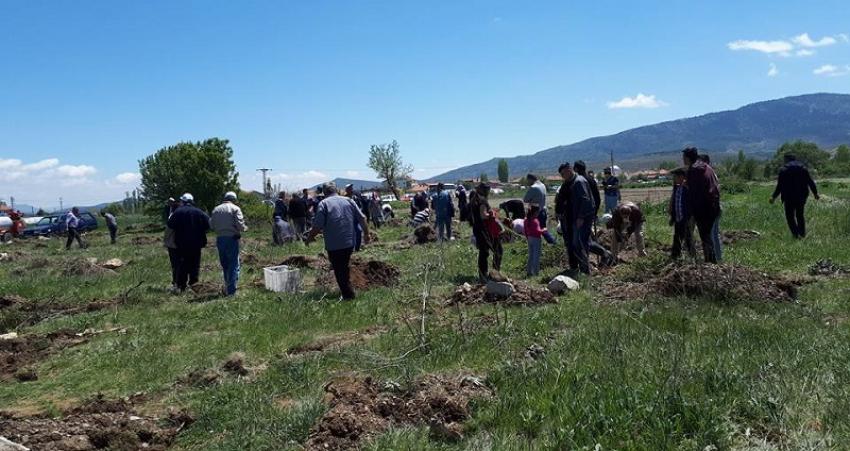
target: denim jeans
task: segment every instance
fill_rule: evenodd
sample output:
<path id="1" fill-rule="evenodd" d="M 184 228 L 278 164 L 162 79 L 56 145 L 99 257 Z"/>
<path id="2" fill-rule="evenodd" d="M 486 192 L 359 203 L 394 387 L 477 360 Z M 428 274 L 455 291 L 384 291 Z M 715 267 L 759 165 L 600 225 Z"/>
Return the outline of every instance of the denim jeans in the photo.
<path id="1" fill-rule="evenodd" d="M 614 211 L 619 202 L 619 195 L 613 195 L 605 194 L 605 213 L 610 213 Z"/>
<path id="2" fill-rule="evenodd" d="M 539 274 L 540 267 L 541 247 L 541 238 L 537 237 L 527 237 L 528 249 L 527 274 L 531 276 L 535 276 Z"/>
<path id="3" fill-rule="evenodd" d="M 437 217 L 435 223 L 437 229 L 438 239 L 439 241 L 450 240 L 452 236 L 452 221 L 450 217 Z"/>
<path id="4" fill-rule="evenodd" d="M 721 215 L 718 215 L 713 222 L 711 231 L 713 247 L 715 255 L 716 263 L 720 263 L 722 260 L 722 245 L 719 228 L 719 223 Z"/>
<path id="5" fill-rule="evenodd" d="M 217 247 L 221 266 L 223 271 L 225 286 L 225 291 L 228 296 L 236 294 L 236 292 L 240 269 L 239 254 L 239 238 L 230 236 L 219 236 L 217 239 Z"/>
<path id="6" fill-rule="evenodd" d="M 541 228 L 547 228 L 548 218 L 548 211 L 544 208 L 540 210 L 538 218 L 539 223 Z M 543 239 L 549 244 L 555 244 L 555 238 L 547 229 L 543 235 Z"/>

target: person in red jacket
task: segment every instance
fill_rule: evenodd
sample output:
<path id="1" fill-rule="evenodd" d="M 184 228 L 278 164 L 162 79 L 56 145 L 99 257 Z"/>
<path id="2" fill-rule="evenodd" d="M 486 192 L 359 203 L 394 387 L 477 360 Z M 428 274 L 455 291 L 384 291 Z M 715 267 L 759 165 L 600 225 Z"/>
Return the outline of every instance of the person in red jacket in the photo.
<path id="1" fill-rule="evenodd" d="M 687 202 L 688 210 L 695 220 L 702 245 L 705 261 L 709 263 L 717 263 L 717 258 L 714 248 L 712 233 L 712 228 L 720 213 L 720 194 L 716 176 L 711 166 L 700 160 L 697 148 L 690 147 L 683 150 L 683 162 L 687 167 L 686 182 L 688 189 L 688 197 Z"/>
<path id="2" fill-rule="evenodd" d="M 529 209 L 523 224 L 523 232 L 526 237 L 528 246 L 527 273 L 528 276 L 535 276 L 539 274 L 540 267 L 541 247 L 541 239 L 546 231 L 545 227 L 542 227 L 538 218 L 540 214 L 540 207 L 536 205 L 532 204 Z"/>

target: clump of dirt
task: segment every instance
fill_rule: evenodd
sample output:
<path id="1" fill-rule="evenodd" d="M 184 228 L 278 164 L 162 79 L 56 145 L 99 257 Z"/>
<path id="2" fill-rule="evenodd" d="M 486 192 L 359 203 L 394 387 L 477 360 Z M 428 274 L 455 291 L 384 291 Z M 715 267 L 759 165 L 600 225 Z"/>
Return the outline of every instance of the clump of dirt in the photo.
<path id="1" fill-rule="evenodd" d="M 199 282 L 189 286 L 189 289 L 195 294 L 202 296 L 214 296 L 221 295 L 223 291 L 223 286 L 219 284 L 210 282 Z"/>
<path id="2" fill-rule="evenodd" d="M 813 276 L 837 276 L 850 275 L 850 268 L 845 267 L 838 264 L 829 259 L 822 259 L 809 266 L 809 274 Z M 2 306 L 2 299 L 0 299 L 0 306 Z"/>
<path id="3" fill-rule="evenodd" d="M 367 290 L 374 287 L 381 286 L 391 286 L 395 284 L 400 274 L 398 268 L 391 264 L 376 260 L 370 260 L 352 259 L 350 266 L 350 279 L 352 287 L 356 290 Z M 317 283 L 328 288 L 336 287 L 336 281 L 332 272 L 325 272 L 318 277 Z"/>
<path id="4" fill-rule="evenodd" d="M 170 446 L 184 426 L 193 422 L 194 418 L 184 411 L 171 411 L 166 419 L 159 419 L 138 414 L 133 409 L 131 400 L 107 400 L 99 397 L 79 407 L 66 411 L 59 417 L 54 418 L 46 415 L 26 416 L 22 417 L 0 412 L 0 430 L 6 438 L 27 448 L 64 451 L 105 449 L 118 450 L 164 450 Z"/>
<path id="5" fill-rule="evenodd" d="M 776 276 L 772 276 L 743 266 L 728 264 L 715 265 L 709 264 L 682 264 L 672 263 L 644 281 L 635 283 L 612 283 L 603 289 L 607 297 L 614 299 L 644 299 L 651 296 L 702 298 L 725 302 L 792 302 L 797 296 L 797 287 L 793 282 Z"/>
<path id="6" fill-rule="evenodd" d="M 735 243 L 739 241 L 743 241 L 754 240 L 760 239 L 761 235 L 758 231 L 752 230 L 731 230 L 722 232 L 721 240 L 724 245 L 730 245 Z"/>
<path id="7" fill-rule="evenodd" d="M 2 315 L 0 319 L 0 332 L 4 327 L 13 328 L 33 325 L 45 319 L 65 315 L 70 315 L 101 310 L 115 305 L 119 302 L 112 300 L 94 301 L 84 304 L 73 304 L 52 300 L 39 301 L 29 300 L 19 296 L 6 295 L 0 297 L 0 311 Z"/>
<path id="8" fill-rule="evenodd" d="M 423 224 L 416 228 L 410 236 L 402 243 L 410 245 L 425 244 L 435 242 L 438 240 L 438 235 L 436 229 L 430 224 Z M 452 229 L 452 235 L 455 239 L 459 238 L 458 230 Z"/>
<path id="9" fill-rule="evenodd" d="M 433 375 L 425 376 L 406 389 L 392 383 L 380 383 L 369 377 L 349 376 L 339 378 L 325 385 L 326 401 L 330 408 L 312 429 L 306 445 L 306 450 L 335 450 L 358 449 L 361 443 L 387 430 L 392 426 L 410 426 L 427 424 L 434 438 L 446 440 L 460 439 L 463 435 L 463 423 L 471 417 L 470 401 L 475 398 L 490 398 L 493 392 L 477 377 L 449 377 Z"/>
<path id="10" fill-rule="evenodd" d="M 227 375 L 238 377 L 245 377 L 252 373 L 251 369 L 245 366 L 245 355 L 240 352 L 233 352 L 222 363 L 218 369 L 214 368 L 195 369 L 179 379 L 176 383 L 196 387 L 205 387 L 219 384 Z"/>
<path id="11" fill-rule="evenodd" d="M 117 272 L 111 269 L 106 268 L 99 265 L 94 261 L 88 260 L 72 260 L 67 263 L 63 271 L 63 275 L 68 276 L 112 276 L 117 274 Z"/>
<path id="12" fill-rule="evenodd" d="M 244 366 L 244 361 L 245 357 L 243 353 L 239 352 L 234 352 L 228 357 L 222 365 L 222 369 L 227 372 L 239 376 L 245 376 L 249 374 L 249 370 Z"/>
<path id="13" fill-rule="evenodd" d="M 195 387 L 205 387 L 215 385 L 219 383 L 222 377 L 221 373 L 215 369 L 208 368 L 206 369 L 199 369 L 193 370 L 181 378 L 179 379 L 179 383 Z"/>
<path id="14" fill-rule="evenodd" d="M 71 330 L 65 329 L 43 335 L 27 335 L 4 339 L 0 339 L 0 381 L 9 381 L 13 379 L 24 381 L 38 379 L 33 366 L 50 356 L 66 348 L 78 345 L 87 342 L 88 338 L 84 336 L 79 336 Z"/>
<path id="15" fill-rule="evenodd" d="M 330 262 L 322 255 L 317 256 L 299 255 L 294 255 L 286 258 L 279 264 L 282 265 L 291 266 L 301 268 L 307 268 L 321 270 L 326 270 L 330 269 Z"/>
<path id="16" fill-rule="evenodd" d="M 145 245 L 162 244 L 162 239 L 157 236 L 141 235 L 139 236 L 135 236 L 130 239 L 131 244 L 136 245 Z"/>
<path id="17" fill-rule="evenodd" d="M 514 286 L 514 292 L 507 298 L 488 293 L 485 285 L 472 285 L 466 284 L 459 286 L 448 301 L 447 305 L 467 304 L 496 303 L 506 305 L 532 305 L 552 303 L 557 303 L 557 299 L 547 288 L 535 288 L 525 283 L 518 281 L 509 282 Z"/>
<path id="18" fill-rule="evenodd" d="M 13 306 L 28 302 L 25 298 L 19 296 L 13 295 L 2 295 L 0 298 L 0 310 L 9 307 L 13 307 Z"/>
<path id="19" fill-rule="evenodd" d="M 311 353 L 319 353 L 331 350 L 339 349 L 357 343 L 368 341 L 376 337 L 385 330 L 380 327 L 371 327 L 361 331 L 342 332 L 335 334 L 320 336 L 310 342 L 290 347 L 286 353 L 289 355 L 297 355 Z"/>

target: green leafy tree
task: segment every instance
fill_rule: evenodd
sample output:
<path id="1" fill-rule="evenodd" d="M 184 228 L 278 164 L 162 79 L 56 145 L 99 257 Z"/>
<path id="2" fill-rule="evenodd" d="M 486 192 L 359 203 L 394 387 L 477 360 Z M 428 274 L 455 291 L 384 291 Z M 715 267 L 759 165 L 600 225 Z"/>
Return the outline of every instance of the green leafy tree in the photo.
<path id="1" fill-rule="evenodd" d="M 499 182 L 506 183 L 509 181 L 509 169 L 507 161 L 504 159 L 500 159 L 498 163 L 498 167 L 497 169 Z"/>
<path id="2" fill-rule="evenodd" d="M 485 183 L 489 182 L 489 178 L 487 174 L 488 173 L 482 172 L 479 176 L 479 180 L 480 182 Z"/>
<path id="3" fill-rule="evenodd" d="M 409 179 L 410 175 L 413 171 L 412 166 L 405 164 L 401 156 L 399 146 L 395 139 L 389 144 L 374 145 L 370 146 L 368 167 L 375 171 L 379 178 L 383 179 L 386 186 L 396 197 L 397 199 L 401 199 L 401 193 L 398 187 L 399 182 Z"/>
<path id="4" fill-rule="evenodd" d="M 811 170 L 818 171 L 826 168 L 830 157 L 829 152 L 821 149 L 814 143 L 799 140 L 794 142 L 787 142 L 780 147 L 776 152 L 772 160 L 770 160 L 766 166 L 765 173 L 766 176 L 774 176 L 784 164 L 783 157 L 788 153 L 795 155 L 797 159 L 807 166 Z"/>
<path id="5" fill-rule="evenodd" d="M 842 144 L 837 148 L 833 159 L 836 163 L 843 164 L 850 164 L 850 147 L 844 144 Z"/>
<path id="6" fill-rule="evenodd" d="M 116 216 L 123 215 L 125 211 L 123 206 L 121 202 L 113 202 L 102 209 L 102 211 L 106 213 L 110 213 Z"/>
<path id="7" fill-rule="evenodd" d="M 154 154 L 139 161 L 140 173 L 142 177 L 141 186 L 142 197 L 146 199 L 150 214 L 157 214 L 162 206 L 169 197 L 177 197 L 186 191 L 192 194 L 198 207 L 210 211 L 221 199 L 225 191 L 239 191 L 238 174 L 233 158 L 233 151 L 227 140 L 213 138 L 200 142 L 182 142 L 159 150 Z"/>

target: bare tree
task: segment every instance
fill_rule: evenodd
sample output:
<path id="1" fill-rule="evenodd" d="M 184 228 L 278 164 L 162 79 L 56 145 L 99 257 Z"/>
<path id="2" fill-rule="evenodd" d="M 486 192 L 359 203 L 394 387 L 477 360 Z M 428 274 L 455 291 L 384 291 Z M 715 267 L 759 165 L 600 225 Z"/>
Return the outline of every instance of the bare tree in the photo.
<path id="1" fill-rule="evenodd" d="M 412 166 L 404 164 L 400 154 L 399 145 L 395 139 L 390 144 L 372 145 L 370 149 L 368 166 L 377 173 L 379 177 L 383 179 L 388 189 L 393 192 L 397 199 L 401 199 L 398 183 L 410 175 L 413 170 Z"/>

